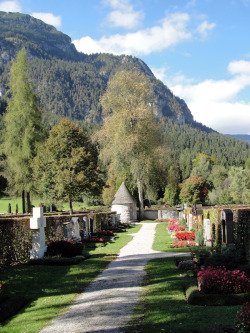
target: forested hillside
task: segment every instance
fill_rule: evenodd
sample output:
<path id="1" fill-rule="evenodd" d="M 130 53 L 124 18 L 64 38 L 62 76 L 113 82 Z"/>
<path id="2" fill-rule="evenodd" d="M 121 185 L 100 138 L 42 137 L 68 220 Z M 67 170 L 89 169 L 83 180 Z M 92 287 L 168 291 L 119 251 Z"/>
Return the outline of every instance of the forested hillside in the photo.
<path id="1" fill-rule="evenodd" d="M 244 193 L 244 198 L 226 196 L 231 191 L 243 193 L 241 188 L 235 190 L 233 186 L 241 182 L 245 184 L 247 166 L 249 166 L 249 143 L 241 141 L 219 133 L 195 121 L 185 102 L 173 94 L 170 89 L 160 81 L 156 79 L 149 67 L 142 61 L 135 57 L 123 55 L 101 54 L 86 55 L 78 52 L 72 43 L 70 37 L 58 31 L 53 27 L 28 15 L 13 13 L 0 12 L 0 115 L 5 115 L 8 99 L 9 81 L 11 64 L 15 61 L 18 53 L 24 46 L 27 57 L 27 72 L 30 85 L 36 96 L 42 112 L 47 132 L 64 117 L 69 119 L 78 124 L 92 135 L 103 124 L 103 116 L 101 98 L 106 92 L 108 83 L 114 78 L 117 73 L 128 72 L 143 74 L 147 80 L 152 91 L 152 99 L 149 104 L 160 125 L 160 132 L 163 142 L 161 147 L 163 152 L 162 162 L 163 166 L 162 173 L 157 174 L 160 179 L 157 193 L 163 193 L 168 186 L 165 196 L 166 200 L 173 204 L 178 202 L 180 189 L 178 185 L 192 175 L 203 176 L 207 181 L 210 192 L 214 191 L 209 202 L 216 202 L 222 197 L 220 203 L 231 202 L 246 202 L 248 193 Z M 4 128 L 4 123 L 0 120 L 0 127 Z M 214 184 L 211 176 L 218 180 Z"/>
<path id="2" fill-rule="evenodd" d="M 77 120 L 85 120 L 98 123 L 102 119 L 99 99 L 105 90 L 109 79 L 118 71 L 125 70 L 135 70 L 149 76 L 154 90 L 154 98 L 153 105 L 155 113 L 160 117 L 170 117 L 183 123 L 193 123 L 193 117 L 185 102 L 174 95 L 163 83 L 156 79 L 147 65 L 139 59 L 131 56 L 115 56 L 108 54 L 85 55 L 77 52 L 69 37 L 50 26 L 28 15 L 13 13 L 0 12 L 0 53 L 1 57 L 0 72 L 0 90 L 3 96 L 8 86 L 8 79 L 10 63 L 20 50 L 25 46 L 30 64 L 29 69 L 30 79 L 42 107 L 47 111 L 55 115 L 68 117 Z"/>

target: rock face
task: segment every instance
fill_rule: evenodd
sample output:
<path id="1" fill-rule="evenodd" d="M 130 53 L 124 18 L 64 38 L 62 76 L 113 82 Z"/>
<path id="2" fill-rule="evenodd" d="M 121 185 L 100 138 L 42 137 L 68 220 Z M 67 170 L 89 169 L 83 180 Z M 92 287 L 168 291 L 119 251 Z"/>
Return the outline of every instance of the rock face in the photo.
<path id="1" fill-rule="evenodd" d="M 8 86 L 8 73 L 11 62 L 22 48 L 26 48 L 27 56 L 30 62 L 29 73 L 32 84 L 41 106 L 50 114 L 69 117 L 75 119 L 98 123 L 102 121 L 102 110 L 99 102 L 100 96 L 104 93 L 109 77 L 122 70 L 135 70 L 143 73 L 148 76 L 152 84 L 154 92 L 154 100 L 152 104 L 155 114 L 159 117 L 169 117 L 180 124 L 193 123 L 193 117 L 185 102 L 173 94 L 161 81 L 157 80 L 148 66 L 140 59 L 130 56 L 115 56 L 111 54 L 101 54 L 87 55 L 77 51 L 71 41 L 70 37 L 58 31 L 52 26 L 25 14 L 0 12 L 0 75 L 1 97 Z"/>

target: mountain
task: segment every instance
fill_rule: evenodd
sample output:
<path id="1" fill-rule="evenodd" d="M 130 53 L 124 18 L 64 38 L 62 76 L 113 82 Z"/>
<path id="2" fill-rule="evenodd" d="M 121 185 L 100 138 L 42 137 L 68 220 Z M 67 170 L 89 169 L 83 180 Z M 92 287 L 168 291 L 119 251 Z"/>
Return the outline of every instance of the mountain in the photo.
<path id="1" fill-rule="evenodd" d="M 244 142 L 249 142 L 250 144 L 250 135 L 244 134 L 233 134 L 235 135 L 231 134 L 227 134 L 227 136 L 229 136 L 233 138 L 235 138 L 239 140 L 246 141 Z"/>
<path id="2" fill-rule="evenodd" d="M 169 117 L 181 124 L 187 123 L 194 124 L 193 117 L 185 102 L 173 94 L 161 81 L 157 80 L 148 66 L 140 59 L 130 56 L 115 56 L 111 54 L 102 54 L 86 55 L 78 52 L 72 43 L 70 37 L 58 31 L 52 26 L 25 14 L 0 12 L 0 96 L 3 97 L 8 87 L 8 77 L 11 61 L 24 46 L 29 60 L 29 73 L 33 87 L 42 107 L 50 114 L 58 116 L 66 116 L 72 119 L 99 123 L 102 119 L 102 113 L 99 98 L 104 93 L 108 81 L 117 71 L 126 70 L 135 70 L 143 73 L 148 76 L 153 87 L 155 100 L 153 112 L 160 117 Z"/>
<path id="3" fill-rule="evenodd" d="M 169 88 L 160 81 L 156 79 L 149 67 L 141 60 L 135 57 L 123 55 L 117 56 L 110 54 L 98 54 L 88 55 L 78 52 L 68 36 L 39 20 L 25 14 L 0 12 L 0 114 L 4 114 L 6 107 L 5 94 L 8 88 L 8 78 L 11 61 L 15 59 L 20 50 L 25 46 L 29 63 L 29 76 L 33 87 L 46 116 L 47 123 L 50 127 L 56 124 L 61 117 L 66 117 L 78 123 L 87 130 L 93 131 L 102 120 L 102 110 L 99 100 L 105 91 L 108 81 L 117 71 L 128 70 L 138 71 L 145 74 L 151 82 L 154 92 L 154 102 L 153 106 L 155 114 L 161 119 L 162 132 L 167 148 L 170 152 L 168 159 L 169 166 L 174 165 L 179 165 L 182 179 L 186 179 L 190 174 L 192 167 L 192 160 L 202 153 L 215 156 L 218 162 L 226 167 L 231 165 L 244 166 L 246 160 L 249 156 L 249 144 L 221 134 L 193 120 L 192 114 L 183 100 L 173 94 Z M 2 125 L 0 116 L 0 129 Z"/>

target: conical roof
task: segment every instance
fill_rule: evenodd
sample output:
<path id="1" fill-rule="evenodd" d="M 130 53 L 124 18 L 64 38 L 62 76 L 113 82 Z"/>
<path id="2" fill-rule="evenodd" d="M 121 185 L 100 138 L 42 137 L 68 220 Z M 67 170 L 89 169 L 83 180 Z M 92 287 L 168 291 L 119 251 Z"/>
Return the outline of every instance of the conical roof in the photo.
<path id="1" fill-rule="evenodd" d="M 123 182 L 116 193 L 112 201 L 111 200 L 112 205 L 133 204 L 136 204 L 136 202 L 127 188 L 124 182 Z"/>

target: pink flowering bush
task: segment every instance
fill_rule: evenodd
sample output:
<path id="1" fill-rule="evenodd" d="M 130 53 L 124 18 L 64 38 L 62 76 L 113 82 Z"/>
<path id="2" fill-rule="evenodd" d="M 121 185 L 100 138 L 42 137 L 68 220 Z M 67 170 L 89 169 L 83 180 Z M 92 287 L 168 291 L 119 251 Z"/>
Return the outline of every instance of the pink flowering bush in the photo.
<path id="1" fill-rule="evenodd" d="M 238 270 L 231 271 L 226 269 L 223 265 L 215 268 L 209 266 L 206 268 L 202 268 L 198 275 L 198 283 L 200 292 L 206 294 L 213 294 L 234 293 L 236 294 L 241 293 L 250 292 L 250 280 L 247 276 L 245 272 L 242 272 Z"/>
<path id="2" fill-rule="evenodd" d="M 180 226 L 177 224 L 172 224 L 168 226 L 168 230 L 173 232 L 184 231 L 185 229 L 185 227 L 181 226 Z"/>

